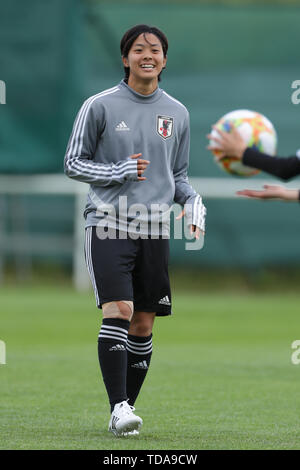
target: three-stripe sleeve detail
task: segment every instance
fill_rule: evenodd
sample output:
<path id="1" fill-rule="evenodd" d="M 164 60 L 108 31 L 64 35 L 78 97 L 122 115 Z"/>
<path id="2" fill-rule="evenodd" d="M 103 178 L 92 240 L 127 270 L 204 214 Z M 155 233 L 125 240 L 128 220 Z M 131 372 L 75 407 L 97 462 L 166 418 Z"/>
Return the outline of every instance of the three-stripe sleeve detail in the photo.
<path id="1" fill-rule="evenodd" d="M 97 162 L 93 162 L 81 155 L 83 144 L 84 134 L 86 129 L 86 125 L 89 112 L 94 101 L 105 96 L 119 92 L 119 87 L 114 87 L 110 89 L 89 98 L 82 106 L 75 121 L 74 126 L 65 159 L 65 163 L 66 173 L 71 177 L 78 177 L 85 178 L 87 182 L 107 181 L 108 182 L 113 179 L 117 181 L 129 176 L 132 175 L 134 179 L 137 175 L 137 161 L 129 158 L 127 160 L 121 161 L 115 164 L 102 164 Z"/>
<path id="2" fill-rule="evenodd" d="M 205 223 L 206 209 L 202 201 L 201 195 L 197 195 L 194 200 L 193 204 L 192 213 L 192 224 L 200 228 L 200 230 L 205 231 Z"/>
<path id="3" fill-rule="evenodd" d="M 68 152 L 67 157 L 74 155 L 80 154 L 83 144 L 83 138 L 86 121 L 88 114 L 90 108 L 94 101 L 99 98 L 117 92 L 119 89 L 119 87 L 114 87 L 104 91 L 91 97 L 84 102 L 79 112 L 75 122 L 69 147 L 70 147 Z"/>
<path id="4" fill-rule="evenodd" d="M 77 159 L 70 162 L 70 168 L 78 169 L 81 174 L 83 170 L 85 174 L 92 176 L 106 177 L 121 178 L 128 173 L 136 173 L 136 169 L 137 165 L 135 160 L 132 159 L 123 161 L 116 164 L 112 164 L 108 166 L 99 164 L 93 164 L 86 162 L 82 159 Z M 94 166 L 97 165 L 97 168 Z"/>

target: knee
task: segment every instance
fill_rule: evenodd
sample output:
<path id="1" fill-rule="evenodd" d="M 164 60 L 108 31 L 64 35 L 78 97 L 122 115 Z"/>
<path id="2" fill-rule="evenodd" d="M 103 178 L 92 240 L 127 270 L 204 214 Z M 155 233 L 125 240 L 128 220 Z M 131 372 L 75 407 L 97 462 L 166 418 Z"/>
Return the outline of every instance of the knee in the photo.
<path id="1" fill-rule="evenodd" d="M 133 313 L 133 302 L 131 301 L 127 301 L 123 300 L 125 301 L 116 301 L 105 303 L 102 305 L 103 313 L 103 317 L 106 318 L 117 318 L 126 320 L 130 321 Z"/>
<path id="2" fill-rule="evenodd" d="M 131 335 L 144 337 L 149 336 L 152 332 L 154 317 L 153 319 L 150 313 L 147 318 L 147 316 L 140 317 L 135 315 L 133 315 L 131 322 L 129 332 Z"/>

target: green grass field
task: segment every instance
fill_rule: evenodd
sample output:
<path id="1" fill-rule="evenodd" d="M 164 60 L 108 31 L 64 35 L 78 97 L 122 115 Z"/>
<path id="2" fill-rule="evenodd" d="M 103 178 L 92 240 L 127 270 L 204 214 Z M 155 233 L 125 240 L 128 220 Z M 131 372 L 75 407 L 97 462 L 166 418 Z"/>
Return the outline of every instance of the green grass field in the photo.
<path id="1" fill-rule="evenodd" d="M 7 365 L 0 365 L 1 398 L 0 407 L 0 449 L 188 449 L 300 449 L 299 402 L 300 365 L 291 364 L 291 342 L 300 338 L 299 313 L 300 294 L 218 294 L 174 293 L 174 317 L 157 318 L 153 336 L 154 348 L 151 367 L 141 394 L 136 403 L 137 412 L 145 421 L 140 437 L 117 439 L 108 433 L 109 408 L 99 369 L 97 354 L 97 337 L 100 325 L 100 313 L 95 309 L 93 295 L 74 293 L 71 288 L 36 287 L 24 288 L 5 287 L 0 290 L 1 317 L 0 337 L 7 345 Z"/>

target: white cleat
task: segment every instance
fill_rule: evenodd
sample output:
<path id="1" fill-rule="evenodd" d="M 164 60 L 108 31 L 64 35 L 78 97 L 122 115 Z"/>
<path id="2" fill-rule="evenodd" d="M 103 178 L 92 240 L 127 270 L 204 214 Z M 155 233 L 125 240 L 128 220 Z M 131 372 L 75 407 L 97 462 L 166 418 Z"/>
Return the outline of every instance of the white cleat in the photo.
<path id="1" fill-rule="evenodd" d="M 136 409 L 129 405 L 126 400 L 122 402 L 117 404 L 116 404 L 112 413 L 111 416 L 108 429 L 111 432 L 116 436 L 133 435 L 137 433 L 138 434 L 143 422 L 141 418 L 132 412 Z"/>

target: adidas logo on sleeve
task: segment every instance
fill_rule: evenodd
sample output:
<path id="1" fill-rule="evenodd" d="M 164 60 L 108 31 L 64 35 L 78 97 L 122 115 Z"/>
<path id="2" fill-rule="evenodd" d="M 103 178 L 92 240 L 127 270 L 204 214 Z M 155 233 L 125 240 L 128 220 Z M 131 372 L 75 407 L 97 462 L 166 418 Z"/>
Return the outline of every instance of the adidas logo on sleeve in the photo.
<path id="1" fill-rule="evenodd" d="M 163 297 L 162 299 L 160 299 L 158 303 L 164 305 L 170 306 L 171 304 L 168 296 Z"/>
<path id="2" fill-rule="evenodd" d="M 130 129 L 126 124 L 124 121 L 122 121 L 116 126 L 115 130 L 118 131 L 130 131 Z"/>

